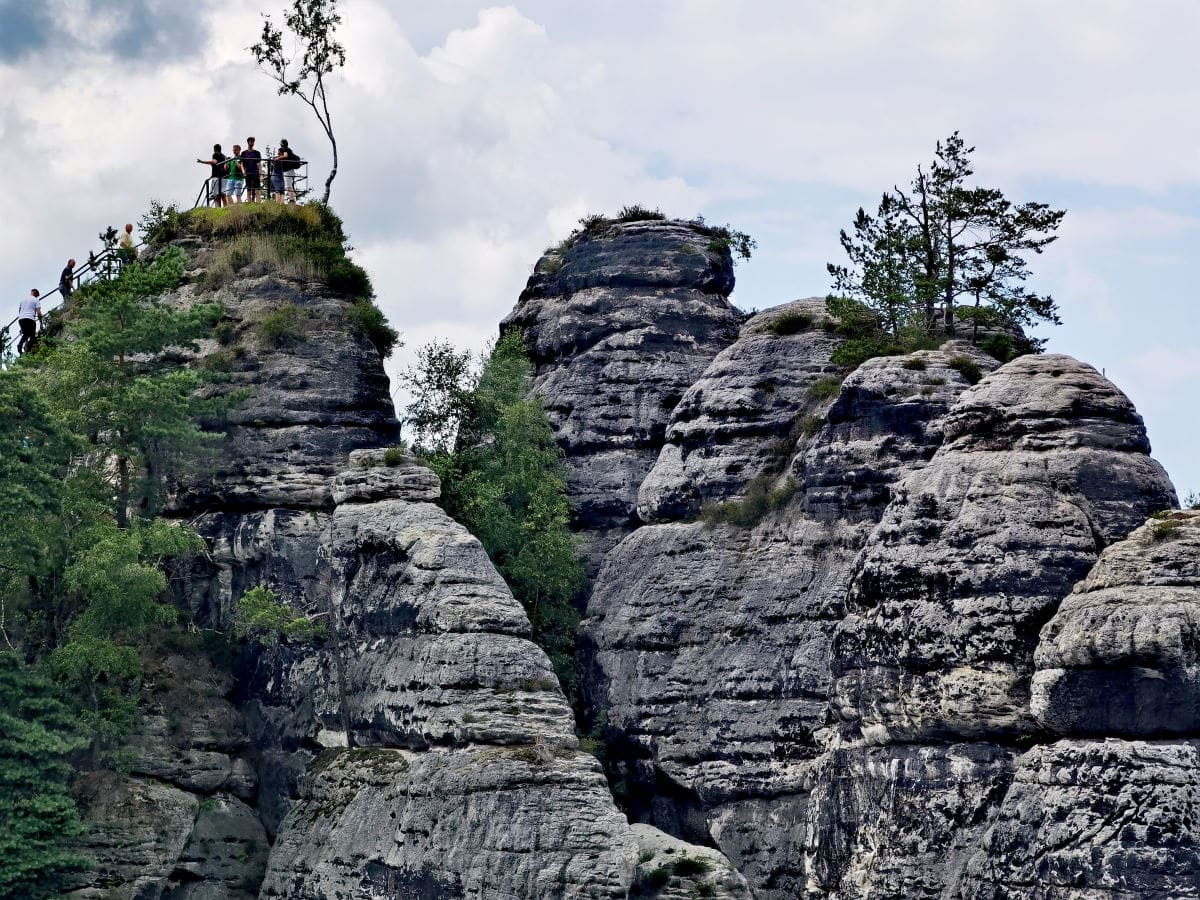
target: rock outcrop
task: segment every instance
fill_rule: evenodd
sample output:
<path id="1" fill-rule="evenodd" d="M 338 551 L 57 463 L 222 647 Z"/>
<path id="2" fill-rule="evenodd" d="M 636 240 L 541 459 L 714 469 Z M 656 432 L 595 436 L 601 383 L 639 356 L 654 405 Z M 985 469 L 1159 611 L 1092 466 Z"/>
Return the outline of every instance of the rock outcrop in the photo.
<path id="1" fill-rule="evenodd" d="M 653 829 L 634 828 L 617 808 L 598 760 L 578 746 L 573 715 L 544 652 L 530 641 L 531 623 L 476 539 L 435 505 L 441 488 L 435 475 L 387 445 L 397 432 L 380 360 L 346 319 L 345 300 L 270 269 L 244 267 L 217 297 L 237 311 L 222 327 L 224 340 L 202 344 L 201 363 L 229 373 L 228 386 L 247 389 L 210 468 L 179 483 L 170 508 L 203 536 L 209 551 L 179 583 L 178 600 L 203 634 L 232 633 L 239 598 L 251 587 L 265 584 L 292 613 L 318 624 L 313 635 L 243 643 L 232 670 L 190 671 L 189 683 L 211 682 L 208 694 L 190 691 L 187 710 L 151 712 L 134 744 L 140 749 L 129 778 L 97 775 L 87 808 L 91 820 L 106 825 L 94 847 L 102 871 L 78 896 L 95 896 L 100 884 L 130 898 L 413 898 L 625 897 L 643 881 L 724 898 L 749 898 L 745 881 L 719 852 L 680 843 Z M 295 311 L 300 327 L 279 342 L 266 342 L 258 323 L 282 307 Z M 201 268 L 192 268 L 190 282 L 171 299 L 181 305 L 208 298 Z M 651 872 L 645 863 L 666 853 L 697 860 Z M 211 248 L 185 238 L 195 265 L 203 264 Z M 174 681 L 163 678 L 160 691 L 174 698 Z"/>
<path id="2" fill-rule="evenodd" d="M 1143 424 L 1127 398 L 1095 370 L 1066 356 L 1033 354 L 1015 360 L 965 394 L 943 421 L 945 440 L 931 464 L 906 479 L 874 534 L 859 566 L 849 616 L 835 641 L 835 703 L 841 716 L 873 742 L 1008 738 L 1032 732 L 1036 726 L 1029 706 L 1034 647 L 1040 630 L 1107 543 L 1123 537 L 1152 512 L 1176 505 L 1175 493 L 1160 465 L 1151 458 Z"/>
<path id="3" fill-rule="evenodd" d="M 805 891 L 810 789 L 827 722 L 830 639 L 845 614 L 845 599 L 857 554 L 890 498 L 890 485 L 930 459 L 941 441 L 940 420 L 969 383 L 950 363 L 960 348 L 872 360 L 849 375 L 829 358 L 838 344 L 821 301 L 800 301 L 751 318 L 736 344 L 721 353 L 674 411 L 661 455 L 642 488 L 642 510 L 658 523 L 640 528 L 609 553 L 595 583 L 582 633 L 589 699 L 605 715 L 621 753 L 615 766 L 631 787 L 631 804 L 638 816 L 694 840 L 713 839 L 765 897 L 792 897 Z M 694 517 L 703 503 L 734 502 L 747 511 L 749 482 L 774 479 L 757 521 L 734 525 L 661 519 Z"/>
<path id="4" fill-rule="evenodd" d="M 735 338 L 742 317 L 726 300 L 734 282 L 730 252 L 706 227 L 689 222 L 652 220 L 598 225 L 549 250 L 539 261 L 517 306 L 502 324 L 502 329 L 522 328 L 535 365 L 537 395 L 543 399 L 558 441 L 565 453 L 574 512 L 573 528 L 583 536 L 588 569 L 594 573 L 604 553 L 637 525 L 638 488 L 658 456 L 670 412 L 715 356 Z"/>
<path id="5" fill-rule="evenodd" d="M 975 900 L 1020 896 L 1064 898 L 1183 898 L 1200 896 L 1200 742 L 1194 711 L 1194 623 L 1200 604 L 1200 512 L 1175 512 L 1152 518 L 1123 541 L 1110 546 L 1042 631 L 1037 648 L 1033 707 L 1038 718 L 1064 738 L 1032 748 L 1016 760 L 1013 781 L 965 871 L 954 897 Z"/>

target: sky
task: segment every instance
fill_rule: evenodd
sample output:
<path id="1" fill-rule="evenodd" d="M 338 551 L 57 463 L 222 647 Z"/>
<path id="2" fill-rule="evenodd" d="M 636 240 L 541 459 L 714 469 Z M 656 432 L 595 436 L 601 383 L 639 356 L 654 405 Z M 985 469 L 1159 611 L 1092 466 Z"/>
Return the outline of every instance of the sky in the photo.
<path id="1" fill-rule="evenodd" d="M 1031 286 L 1057 298 L 1064 325 L 1039 329 L 1049 351 L 1071 354 L 1101 369 L 1133 399 L 1181 496 L 1200 489 L 1200 370 L 1194 265 L 1200 258 L 1200 0 L 1007 0 L 865 0 L 842 4 L 804 0 L 534 0 L 502 6 L 464 0 L 340 0 L 347 65 L 330 81 L 330 101 L 342 164 L 330 200 L 347 224 L 356 259 L 371 272 L 380 304 L 407 343 L 387 364 L 394 381 L 419 345 L 438 338 L 481 349 L 510 310 L 542 249 L 567 235 L 580 217 L 634 203 L 737 227 L 758 239 L 755 257 L 739 265 L 733 302 L 750 311 L 830 290 L 825 263 L 841 259 L 837 231 L 931 156 L 935 142 L 956 129 L 976 148 L 977 179 L 1018 201 L 1037 200 L 1068 210 L 1058 241 L 1034 262 Z M 67 257 L 84 258 L 105 226 L 137 221 L 152 199 L 191 205 L 205 175 L 194 159 L 255 134 L 260 148 L 286 136 L 323 178 L 329 150 L 311 113 L 294 98 L 279 98 L 248 55 L 267 12 L 279 19 L 285 0 L 38 0 L 0 0 L 0 145 L 7 163 L 7 215 L 0 219 L 0 277 L 13 311 L 30 287 L 52 288 Z"/>

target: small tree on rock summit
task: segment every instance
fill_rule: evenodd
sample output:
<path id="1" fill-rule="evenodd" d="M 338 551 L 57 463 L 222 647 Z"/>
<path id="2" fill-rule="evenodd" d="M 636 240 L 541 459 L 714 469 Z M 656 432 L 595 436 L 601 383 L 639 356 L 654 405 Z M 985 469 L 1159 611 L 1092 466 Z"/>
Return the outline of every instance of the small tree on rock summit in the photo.
<path id="1" fill-rule="evenodd" d="M 969 185 L 974 172 L 970 157 L 975 151 L 955 132 L 936 146 L 934 159 L 928 167 L 920 166 L 909 187 L 884 193 L 874 216 L 859 208 L 851 233 L 841 231 L 841 242 L 849 264 L 828 264 L 835 291 L 870 305 L 893 335 L 908 323 L 932 333 L 938 326 L 937 307 L 941 304 L 944 330 L 954 332 L 956 306 L 962 298 L 971 299 L 976 307 L 990 307 L 1006 324 L 1025 325 L 1041 320 L 1058 323 L 1057 308 L 1052 298 L 1026 289 L 1029 256 L 1041 253 L 1052 241 L 1065 213 L 1038 202 L 1012 204 L 1000 190 Z"/>
<path id="2" fill-rule="evenodd" d="M 285 13 L 285 24 L 294 39 L 295 49 L 289 54 L 284 47 L 284 33 L 266 17 L 259 42 L 249 49 L 256 62 L 278 85 L 278 94 L 296 96 L 311 108 L 330 142 L 332 154 L 332 167 L 326 180 L 322 202 L 328 204 L 332 184 L 338 171 L 338 149 L 328 105 L 325 78 L 346 63 L 345 47 L 335 39 L 335 32 L 342 19 L 336 8 L 336 0 L 293 0 L 291 10 Z"/>

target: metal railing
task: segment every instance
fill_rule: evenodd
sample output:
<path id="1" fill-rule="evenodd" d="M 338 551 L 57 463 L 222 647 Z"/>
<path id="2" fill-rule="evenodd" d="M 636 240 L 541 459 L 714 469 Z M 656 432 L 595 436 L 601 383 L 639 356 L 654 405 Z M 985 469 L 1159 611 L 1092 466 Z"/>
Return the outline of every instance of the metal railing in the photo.
<path id="1" fill-rule="evenodd" d="M 260 188 L 251 188 L 252 179 L 234 179 L 213 176 L 204 180 L 192 208 L 204 206 L 214 207 L 222 205 L 218 197 L 233 197 L 231 203 L 264 201 L 271 202 L 298 202 L 309 194 L 308 160 L 279 160 L 271 157 L 262 159 L 259 177 Z M 242 187 L 237 193 L 231 194 L 230 182 L 240 182 Z M 296 167 L 285 171 L 277 168 L 281 165 L 289 164 Z"/>
<path id="2" fill-rule="evenodd" d="M 114 233 L 110 231 L 108 235 L 100 235 L 105 244 L 99 253 L 89 252 L 87 261 L 74 270 L 70 293 L 52 306 L 47 302 L 56 295 L 61 295 L 61 283 L 38 297 L 43 315 L 47 315 L 62 305 L 74 291 L 96 281 L 112 279 L 118 277 L 123 267 L 136 259 L 136 253 L 144 246 L 144 242 L 135 243 L 132 258 L 129 250 L 117 247 Z M 310 193 L 307 160 L 291 161 L 297 168 L 287 171 L 276 172 L 275 167 L 279 161 L 269 158 L 262 161 L 261 189 L 256 200 L 260 202 L 298 202 Z M 19 322 L 19 317 L 15 317 L 0 329 L 0 367 L 10 361 L 13 355 L 12 327 Z M 192 208 L 220 205 L 216 202 L 217 179 L 209 177 L 204 180 Z M 240 201 L 251 202 L 249 190 L 243 190 Z"/>

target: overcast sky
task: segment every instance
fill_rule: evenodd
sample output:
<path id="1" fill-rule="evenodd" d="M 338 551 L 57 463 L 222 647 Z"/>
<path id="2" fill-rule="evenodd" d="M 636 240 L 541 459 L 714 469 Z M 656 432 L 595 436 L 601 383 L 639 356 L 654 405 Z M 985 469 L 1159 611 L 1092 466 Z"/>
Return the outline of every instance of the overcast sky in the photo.
<path id="1" fill-rule="evenodd" d="M 731 223 L 759 239 L 755 258 L 739 266 L 735 303 L 749 310 L 828 291 L 825 262 L 839 258 L 837 230 L 930 155 L 935 141 L 957 128 L 975 146 L 979 182 L 1004 189 L 1013 200 L 1038 200 L 1069 209 L 1059 240 L 1035 264 L 1033 286 L 1055 294 L 1065 325 L 1044 331 L 1051 351 L 1072 354 L 1104 370 L 1139 405 L 1156 451 L 1182 494 L 1200 489 L 1200 363 L 1194 266 L 1200 258 L 1200 3 L 1195 0 L 1069 0 L 816 2 L 812 0 L 536 0 L 497 7 L 466 0 L 341 0 L 348 65 L 330 85 L 342 165 L 332 198 L 386 310 L 409 344 L 388 366 L 398 372 L 415 346 L 436 337 L 482 347 L 513 303 L 541 249 L 565 236 L 580 216 L 637 202 L 676 215 Z M 0 124 L 8 212 L 0 221 L 0 278 L 13 309 L 30 287 L 51 288 L 68 255 L 83 259 L 103 226 L 137 220 L 152 198 L 191 204 L 204 175 L 194 158 L 255 133 L 261 147 L 287 136 L 322 175 L 329 152 L 299 101 L 278 97 L 246 53 L 260 27 L 259 11 L 278 13 L 284 0 L 215 3 L 204 0 L 0 0 Z"/>

